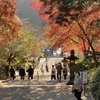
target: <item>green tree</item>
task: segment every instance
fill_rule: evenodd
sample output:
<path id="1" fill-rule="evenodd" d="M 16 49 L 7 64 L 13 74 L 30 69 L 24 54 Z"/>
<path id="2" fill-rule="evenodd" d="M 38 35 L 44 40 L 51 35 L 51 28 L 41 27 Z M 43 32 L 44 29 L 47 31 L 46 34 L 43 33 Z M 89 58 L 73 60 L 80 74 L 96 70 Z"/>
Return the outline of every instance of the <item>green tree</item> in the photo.
<path id="1" fill-rule="evenodd" d="M 40 45 L 38 39 L 32 34 L 28 31 L 24 30 L 24 31 L 23 30 L 19 31 L 19 37 L 17 37 L 17 38 L 13 40 L 8 42 L 9 43 L 4 43 L 0 42 L 0 62 L 4 65 L 6 66 L 6 64 L 10 65 L 8 67 L 11 65 L 17 66 L 15 65 L 17 65 L 25 62 L 28 58 L 33 57 L 35 58 L 39 53 L 40 55 Z M 9 68 L 6 69 L 8 69 L 6 73 L 8 72 Z"/>

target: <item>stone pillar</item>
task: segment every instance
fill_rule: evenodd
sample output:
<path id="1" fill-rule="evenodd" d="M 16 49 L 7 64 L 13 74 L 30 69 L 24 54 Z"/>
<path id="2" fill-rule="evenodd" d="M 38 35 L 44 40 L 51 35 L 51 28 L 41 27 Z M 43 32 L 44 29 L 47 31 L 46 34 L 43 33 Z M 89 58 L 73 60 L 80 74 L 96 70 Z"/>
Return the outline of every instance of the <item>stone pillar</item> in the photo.
<path id="1" fill-rule="evenodd" d="M 69 66 L 70 72 L 70 79 L 68 83 L 66 84 L 71 85 L 72 85 L 74 80 L 74 73 L 76 70 L 75 71 L 76 67 L 75 60 L 76 60 L 80 59 L 73 54 L 75 54 L 74 50 L 71 50 L 70 54 L 71 55 L 66 58 L 70 60 Z"/>
<path id="2" fill-rule="evenodd" d="M 70 79 L 67 83 L 67 85 L 72 85 L 74 80 L 74 73 L 76 70 L 75 71 L 76 67 L 76 64 L 74 63 L 69 63 L 68 68 L 69 66 L 70 72 Z"/>

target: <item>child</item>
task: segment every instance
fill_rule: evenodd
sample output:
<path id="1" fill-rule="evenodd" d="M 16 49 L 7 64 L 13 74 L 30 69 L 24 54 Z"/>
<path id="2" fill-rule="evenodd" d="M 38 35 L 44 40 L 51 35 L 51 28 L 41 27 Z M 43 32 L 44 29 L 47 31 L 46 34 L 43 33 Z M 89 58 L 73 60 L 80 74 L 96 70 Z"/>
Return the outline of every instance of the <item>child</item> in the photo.
<path id="1" fill-rule="evenodd" d="M 55 70 L 54 65 L 52 65 L 51 74 L 51 79 L 53 79 L 53 77 L 56 81 L 56 74 L 55 76 L 56 72 L 56 68 Z"/>

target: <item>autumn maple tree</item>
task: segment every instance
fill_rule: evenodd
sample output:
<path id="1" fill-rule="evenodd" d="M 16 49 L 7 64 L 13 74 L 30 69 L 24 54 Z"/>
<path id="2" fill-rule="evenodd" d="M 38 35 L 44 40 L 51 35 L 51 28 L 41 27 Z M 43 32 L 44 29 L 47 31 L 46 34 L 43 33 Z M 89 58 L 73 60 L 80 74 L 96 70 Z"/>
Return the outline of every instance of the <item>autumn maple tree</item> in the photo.
<path id="1" fill-rule="evenodd" d="M 73 21 L 71 20 L 77 19 L 78 19 L 78 18 L 82 12 L 84 10 L 85 10 L 90 6 L 96 1 L 99 1 L 97 0 L 93 1 L 95 0 L 32 0 L 32 2 L 30 6 L 31 7 L 37 8 L 36 9 L 38 12 L 39 10 L 39 16 L 44 20 L 49 23 L 56 23 L 60 25 L 67 25 Z"/>
<path id="2" fill-rule="evenodd" d="M 93 55 L 94 62 L 96 63 L 96 67 L 97 65 L 97 61 L 95 53 L 96 49 L 94 48 L 98 47 L 94 45 L 96 43 L 95 39 L 99 39 L 100 35 L 100 28 L 99 23 L 97 26 L 97 22 L 100 23 L 100 6 L 98 1 L 90 0 L 92 1 L 86 0 L 76 0 L 78 1 L 69 0 L 71 1 L 67 0 L 32 0 L 31 7 L 34 7 L 39 12 L 39 16 L 43 19 L 48 23 L 49 23 L 50 27 L 51 27 L 49 32 L 45 32 L 47 36 L 49 36 L 50 39 L 54 40 L 53 42 L 54 46 L 60 46 L 64 48 L 64 46 L 69 47 L 71 47 L 68 45 L 72 44 L 72 40 L 75 44 L 76 42 L 82 50 L 85 51 L 89 49 L 90 48 L 89 52 Z M 99 47 L 99 45 L 97 46 Z"/>
<path id="3" fill-rule="evenodd" d="M 16 22 L 16 16 L 15 18 L 16 14 L 16 10 L 17 12 L 16 5 L 17 5 L 15 0 L 0 0 L 0 40 L 1 42 L 5 42 L 5 43 L 12 40 L 12 38 L 13 40 L 15 36 L 15 39 L 18 35 L 18 33 L 17 32 L 21 25 L 20 24 Z"/>

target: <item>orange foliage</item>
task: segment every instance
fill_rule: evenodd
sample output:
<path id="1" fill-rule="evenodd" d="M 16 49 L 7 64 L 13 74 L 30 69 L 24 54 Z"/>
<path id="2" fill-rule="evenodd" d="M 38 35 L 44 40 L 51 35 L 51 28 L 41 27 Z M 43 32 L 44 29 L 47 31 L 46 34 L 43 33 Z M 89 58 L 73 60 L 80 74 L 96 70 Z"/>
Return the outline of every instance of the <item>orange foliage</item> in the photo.
<path id="1" fill-rule="evenodd" d="M 92 41 L 95 35 L 95 39 L 99 37 L 100 37 L 100 28 L 99 28 L 95 26 L 92 26 L 95 28 L 91 28 L 91 25 L 90 25 L 92 22 L 98 20 L 96 19 L 100 19 L 100 5 L 97 4 L 99 3 L 94 2 L 91 6 L 83 10 L 82 12 L 77 19 L 78 19 L 77 21 L 75 20 L 74 21 L 70 19 L 70 17 L 66 19 L 69 19 L 70 20 L 70 24 L 64 24 L 68 26 L 63 26 L 56 24 L 55 19 L 58 16 L 59 12 L 57 8 L 58 6 L 55 2 L 51 5 L 47 4 L 46 5 L 42 2 L 41 2 L 38 0 L 32 0 L 31 7 L 32 7 L 36 8 L 39 12 L 39 16 L 44 20 L 49 23 L 51 27 L 50 30 L 50 31 L 45 32 L 44 36 L 45 34 L 49 40 L 50 38 L 52 46 L 55 47 L 63 47 L 61 48 L 65 51 L 66 50 L 68 51 L 74 48 L 75 49 L 79 48 L 81 51 L 86 50 L 88 49 L 89 45 L 89 40 L 92 44 Z M 77 13 L 79 13 L 72 10 L 71 10 L 70 14 Z M 52 5 L 52 12 L 48 12 L 51 8 Z M 84 35 L 84 33 L 82 29 L 83 28 L 86 33 Z M 78 21 L 79 23 L 79 24 L 76 22 Z M 48 14 L 45 13 L 47 12 Z M 80 24 L 80 27 L 79 25 Z"/>
<path id="2" fill-rule="evenodd" d="M 56 2 L 52 4 L 52 14 L 50 16 L 45 13 L 50 13 L 48 12 L 51 9 L 51 5 L 48 4 L 45 5 L 45 3 L 40 1 L 40 0 L 32 0 L 31 5 L 30 5 L 30 8 L 35 8 L 36 9 L 36 12 L 39 12 L 39 17 L 42 18 L 44 21 L 48 23 L 52 23 L 55 20 L 54 18 L 56 18 L 58 16 L 59 13 L 59 11 L 57 10 L 58 4 Z M 44 5 L 45 5 L 45 6 Z"/>
<path id="3" fill-rule="evenodd" d="M 84 35 L 82 30 L 77 23 L 78 22 L 72 21 L 74 22 L 65 27 L 61 26 L 57 24 L 52 24 L 51 27 L 50 31 L 46 33 L 48 33 L 48 38 L 52 38 L 51 40 L 53 41 L 51 42 L 53 47 L 62 47 L 62 51 L 63 50 L 69 51 L 74 48 L 74 49 L 76 48 L 77 50 L 77 48 L 81 50 L 81 51 L 88 50 L 89 45 L 85 35 Z M 99 15 L 97 17 L 96 12 L 94 12 L 93 13 L 93 17 L 92 14 L 85 19 L 82 20 L 81 18 L 79 21 L 80 23 L 84 29 L 87 29 L 86 31 L 86 33 L 90 41 L 92 41 L 92 37 L 95 35 L 98 39 L 98 35 L 100 38 L 100 34 L 98 34 L 98 32 L 100 33 L 100 28 L 96 28 L 96 27 L 95 25 L 94 29 L 88 28 L 88 30 L 87 28 L 90 24 L 93 20 L 94 21 L 99 18 Z M 73 40 L 75 42 L 77 42 L 73 44 L 71 41 Z M 100 14 L 100 11 L 98 11 L 97 14 L 99 14 Z M 80 42 L 81 38 L 84 42 L 84 44 L 81 40 Z M 95 16 L 94 14 L 95 13 Z"/>
<path id="4" fill-rule="evenodd" d="M 18 29 L 22 26 L 20 24 L 15 21 L 15 17 L 17 9 L 16 10 L 16 5 L 17 5 L 15 1 L 16 0 L 0 0 L 0 14 L 1 12 L 0 17 L 0 36 L 2 39 L 1 43 L 2 42 L 7 42 L 13 39 L 15 39 L 13 38 L 18 36 L 17 30 L 18 32 Z"/>

